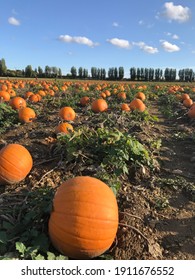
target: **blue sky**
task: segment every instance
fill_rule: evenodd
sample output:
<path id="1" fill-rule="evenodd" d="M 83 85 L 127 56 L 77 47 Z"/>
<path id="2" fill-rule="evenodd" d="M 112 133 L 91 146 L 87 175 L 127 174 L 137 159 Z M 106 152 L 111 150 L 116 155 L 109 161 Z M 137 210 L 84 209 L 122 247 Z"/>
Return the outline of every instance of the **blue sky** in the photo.
<path id="1" fill-rule="evenodd" d="M 156 0 L 114 0 L 110 1 L 102 0 L 95 1 L 91 0 L 76 0 L 72 1 L 58 0 L 53 1 L 39 0 L 28 1 L 24 0 L 8 0 L 0 2 L 0 59 L 4 58 L 9 69 L 23 69 L 30 64 L 34 68 L 40 66 L 44 69 L 46 65 L 60 67 L 63 74 L 69 73 L 72 66 L 86 68 L 90 71 L 91 67 L 106 68 L 123 66 L 125 70 L 125 76 L 129 77 L 129 68 L 134 67 L 145 67 L 162 68 L 169 67 L 180 69 L 189 67 L 195 69 L 195 0 L 166 1 Z"/>

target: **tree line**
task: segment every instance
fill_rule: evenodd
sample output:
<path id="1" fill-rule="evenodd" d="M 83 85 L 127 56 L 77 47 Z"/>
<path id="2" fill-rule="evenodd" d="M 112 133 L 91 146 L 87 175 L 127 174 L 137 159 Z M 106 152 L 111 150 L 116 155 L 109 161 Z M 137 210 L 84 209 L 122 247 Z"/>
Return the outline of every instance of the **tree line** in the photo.
<path id="1" fill-rule="evenodd" d="M 50 66 L 46 65 L 44 69 L 39 66 L 37 68 L 33 69 L 31 65 L 27 65 L 24 70 L 11 70 L 7 68 L 6 63 L 4 57 L 0 61 L 0 76 L 11 77 L 16 77 L 39 78 L 62 78 L 83 79 L 106 80 L 125 80 L 123 79 L 134 81 L 166 81 L 173 82 L 177 80 L 184 82 L 190 82 L 195 81 L 195 73 L 192 68 L 188 68 L 177 70 L 173 68 L 168 68 L 162 69 L 158 68 L 156 69 L 152 68 L 136 67 L 131 67 L 129 70 L 129 78 L 124 78 L 124 67 L 110 67 L 106 73 L 105 68 L 90 67 L 90 74 L 87 68 L 79 67 L 78 69 L 74 66 L 71 67 L 70 72 L 66 75 L 62 75 L 61 69 L 55 66 Z"/>

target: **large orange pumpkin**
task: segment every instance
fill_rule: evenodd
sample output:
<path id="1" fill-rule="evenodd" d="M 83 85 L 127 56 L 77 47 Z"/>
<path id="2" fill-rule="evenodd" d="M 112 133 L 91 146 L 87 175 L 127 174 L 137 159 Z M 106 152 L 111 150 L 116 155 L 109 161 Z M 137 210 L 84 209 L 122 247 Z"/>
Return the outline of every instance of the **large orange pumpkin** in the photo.
<path id="1" fill-rule="evenodd" d="M 64 120 L 69 121 L 73 121 L 75 119 L 76 115 L 76 114 L 73 108 L 72 107 L 64 106 L 66 107 L 62 107 L 59 112 L 59 116 Z"/>
<path id="2" fill-rule="evenodd" d="M 137 98 L 135 98 L 135 99 L 131 101 L 129 105 L 131 110 L 137 110 L 141 112 L 143 112 L 146 108 L 146 107 L 142 100 Z"/>
<path id="3" fill-rule="evenodd" d="M 58 188 L 53 201 L 53 209 L 49 221 L 49 236 L 55 248 L 65 255 L 75 259 L 86 259 L 93 258 L 100 255 L 110 248 L 115 238 L 118 226 L 118 207 L 116 199 L 111 189 L 104 183 L 98 179 L 86 176 L 77 176 L 79 177 L 72 178 L 66 181 Z"/>
<path id="4" fill-rule="evenodd" d="M 18 113 L 19 120 L 22 122 L 27 123 L 31 122 L 36 118 L 36 114 L 34 110 L 28 107 L 26 107 L 21 109 L 20 109 Z"/>
<path id="5" fill-rule="evenodd" d="M 96 113 L 101 112 L 103 112 L 107 110 L 108 109 L 108 105 L 106 101 L 105 100 L 100 98 L 101 99 L 97 99 L 93 101 L 91 107 L 92 111 Z"/>
<path id="6" fill-rule="evenodd" d="M 19 144 L 9 144 L 0 150 L 0 185 L 17 183 L 24 179 L 30 171 L 33 165 L 33 160 L 31 155 L 27 149 L 23 146 Z"/>

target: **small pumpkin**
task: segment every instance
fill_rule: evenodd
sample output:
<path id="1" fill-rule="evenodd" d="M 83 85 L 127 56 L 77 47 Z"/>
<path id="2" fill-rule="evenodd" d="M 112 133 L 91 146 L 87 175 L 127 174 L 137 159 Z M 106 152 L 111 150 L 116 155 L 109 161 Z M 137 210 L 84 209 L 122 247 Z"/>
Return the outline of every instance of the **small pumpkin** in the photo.
<path id="1" fill-rule="evenodd" d="M 33 164 L 33 160 L 31 155 L 27 149 L 23 146 L 19 144 L 9 144 L 0 150 L 0 185 L 17 183 L 23 180 L 28 174 L 32 168 Z"/>
<path id="2" fill-rule="evenodd" d="M 64 120 L 69 121 L 73 121 L 75 119 L 76 115 L 76 114 L 73 108 L 72 107 L 64 106 L 66 107 L 62 107 L 59 112 L 59 116 Z"/>
<path id="3" fill-rule="evenodd" d="M 72 125 L 68 123 L 60 123 L 56 128 L 56 133 L 61 133 L 68 134 L 74 130 Z"/>
<path id="4" fill-rule="evenodd" d="M 83 105 L 83 107 L 89 104 L 90 100 L 91 99 L 87 96 L 83 96 L 82 98 L 81 96 L 80 103 L 82 107 Z"/>
<path id="5" fill-rule="evenodd" d="M 56 193 L 53 202 L 53 209 L 49 221 L 49 236 L 55 248 L 65 255 L 75 259 L 86 259 L 93 258 L 100 255 L 110 248 L 115 238 L 118 226 L 118 205 L 114 194 L 108 186 L 100 180 L 89 176 L 79 176 L 70 179 L 61 184 Z"/>
<path id="6" fill-rule="evenodd" d="M 126 99 L 126 93 L 122 91 L 121 93 L 120 91 L 117 95 L 118 98 L 124 100 Z"/>
<path id="7" fill-rule="evenodd" d="M 26 107 L 21 109 L 20 109 L 18 113 L 19 120 L 22 122 L 27 123 L 31 122 L 36 118 L 36 114 L 34 110 L 32 108 Z"/>
<path id="8" fill-rule="evenodd" d="M 108 105 L 106 101 L 107 100 L 105 100 L 101 98 L 94 100 L 91 105 L 91 108 L 93 112 L 97 113 L 106 111 L 108 109 Z"/>
<path id="9" fill-rule="evenodd" d="M 124 111 L 130 111 L 131 110 L 128 104 L 127 103 L 123 103 L 122 105 L 121 103 L 121 110 Z"/>

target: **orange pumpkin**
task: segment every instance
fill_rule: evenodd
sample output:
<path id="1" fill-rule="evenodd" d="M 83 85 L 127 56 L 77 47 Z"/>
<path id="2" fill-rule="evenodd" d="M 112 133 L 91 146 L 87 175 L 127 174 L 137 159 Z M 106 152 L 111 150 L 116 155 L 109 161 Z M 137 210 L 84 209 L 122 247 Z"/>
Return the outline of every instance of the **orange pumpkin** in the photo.
<path id="1" fill-rule="evenodd" d="M 192 105 L 189 110 L 188 112 L 188 116 L 191 118 L 195 118 L 195 105 Z M 194 102 L 193 104 L 195 104 Z"/>
<path id="2" fill-rule="evenodd" d="M 130 111 L 131 110 L 128 104 L 127 103 L 123 103 L 122 105 L 121 103 L 121 110 L 124 111 Z"/>
<path id="3" fill-rule="evenodd" d="M 133 100 L 132 100 L 129 105 L 131 110 L 137 110 L 141 112 L 145 111 L 146 107 L 142 100 L 141 100 L 137 98 Z"/>
<path id="4" fill-rule="evenodd" d="M 82 107 L 83 105 L 83 107 L 89 104 L 90 100 L 91 99 L 87 96 L 83 96 L 82 98 L 81 96 L 80 103 Z"/>
<path id="5" fill-rule="evenodd" d="M 192 99 L 190 98 L 185 99 L 183 100 L 183 104 L 186 108 L 190 108 L 193 103 Z"/>
<path id="6" fill-rule="evenodd" d="M 72 131 L 73 133 L 73 129 L 74 130 L 72 125 L 68 123 L 60 123 L 56 128 L 56 133 L 61 133 L 68 134 Z"/>
<path id="7" fill-rule="evenodd" d="M 31 155 L 27 149 L 23 146 L 19 144 L 9 144 L 0 150 L 0 185 L 17 183 L 21 181 L 25 178 L 32 168 L 33 164 L 33 160 Z"/>
<path id="8" fill-rule="evenodd" d="M 40 101 L 42 99 L 40 95 L 38 94 L 33 94 L 29 96 L 29 100 L 34 103 L 36 103 Z"/>
<path id="9" fill-rule="evenodd" d="M 67 107 L 62 107 L 59 112 L 59 116 L 64 120 L 69 121 L 73 121 L 75 119 L 76 115 L 76 114 L 73 108 L 66 106 Z"/>
<path id="10" fill-rule="evenodd" d="M 124 92 L 119 92 L 117 95 L 118 98 L 124 100 L 126 99 L 126 93 Z"/>
<path id="11" fill-rule="evenodd" d="M 15 96 L 17 97 L 14 97 L 10 100 L 9 105 L 14 109 L 18 109 L 26 107 L 26 103 L 25 99 L 21 98 L 23 97 Z"/>
<path id="12" fill-rule="evenodd" d="M 190 99 L 190 98 L 189 94 L 184 93 L 183 95 L 182 93 L 182 101 L 186 99 Z"/>
<path id="13" fill-rule="evenodd" d="M 20 109 L 18 113 L 19 120 L 22 122 L 27 123 L 31 122 L 36 118 L 36 114 L 34 110 L 28 107 L 26 107 L 21 109 Z"/>
<path id="14" fill-rule="evenodd" d="M 33 92 L 29 91 L 25 93 L 24 98 L 27 99 L 32 95 L 35 94 Z"/>
<path id="15" fill-rule="evenodd" d="M 118 207 L 116 199 L 111 189 L 104 183 L 98 179 L 86 176 L 77 176 L 79 177 L 72 178 L 66 181 L 58 188 L 53 201 L 53 209 L 49 221 L 49 236 L 55 248 L 65 255 L 75 259 L 86 259 L 93 258 L 100 255 L 110 248 L 115 238 L 118 226 Z"/>
<path id="16" fill-rule="evenodd" d="M 96 113 L 101 112 L 103 112 L 107 110 L 108 109 L 108 105 L 106 101 L 105 100 L 100 98 L 101 99 L 97 99 L 93 101 L 91 107 L 92 111 Z"/>
<path id="17" fill-rule="evenodd" d="M 146 98 L 146 97 L 144 93 L 142 92 L 137 92 L 135 96 L 137 98 L 142 100 L 143 102 Z"/>
<path id="18" fill-rule="evenodd" d="M 10 99 L 10 94 L 8 92 L 4 91 L 0 91 L 0 101 L 9 101 Z"/>

